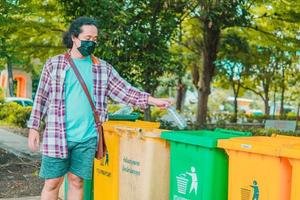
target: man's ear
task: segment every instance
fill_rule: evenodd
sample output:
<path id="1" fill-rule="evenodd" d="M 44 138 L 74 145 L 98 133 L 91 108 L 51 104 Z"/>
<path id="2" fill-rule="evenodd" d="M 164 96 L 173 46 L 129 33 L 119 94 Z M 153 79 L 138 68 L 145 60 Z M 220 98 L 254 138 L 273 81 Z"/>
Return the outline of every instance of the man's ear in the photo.
<path id="1" fill-rule="evenodd" d="M 73 35 L 71 35 L 71 38 L 74 43 L 76 37 Z"/>

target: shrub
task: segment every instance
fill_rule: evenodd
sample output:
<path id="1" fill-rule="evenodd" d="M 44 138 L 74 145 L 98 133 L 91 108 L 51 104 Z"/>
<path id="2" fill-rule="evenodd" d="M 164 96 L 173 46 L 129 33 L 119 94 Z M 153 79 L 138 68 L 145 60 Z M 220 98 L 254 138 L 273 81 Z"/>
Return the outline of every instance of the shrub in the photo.
<path id="1" fill-rule="evenodd" d="M 252 132 L 253 136 L 271 136 L 273 134 L 283 135 L 296 136 L 300 136 L 300 132 L 299 131 L 293 132 L 295 131 L 282 131 L 275 129 L 269 129 L 254 127 L 240 127 L 236 126 L 238 127 L 231 127 L 227 129 L 241 131 L 247 132 L 245 131 Z"/>
<path id="2" fill-rule="evenodd" d="M 15 113 L 15 118 L 13 118 L 12 123 L 18 126 L 18 127 L 25 128 L 27 127 L 27 121 L 29 120 L 32 108 L 30 107 L 22 107 L 18 110 L 19 111 Z"/>
<path id="3" fill-rule="evenodd" d="M 121 105 L 119 104 L 108 104 L 108 112 L 113 113 L 120 109 L 121 107 Z"/>
<path id="4" fill-rule="evenodd" d="M 14 102 L 9 102 L 11 103 L 6 103 L 1 105 L 0 108 L 0 120 L 7 122 L 7 123 L 15 125 L 22 128 L 26 128 L 28 119 L 29 119 L 31 112 L 32 108 L 30 107 L 23 107 L 20 105 Z"/>
<path id="5" fill-rule="evenodd" d="M 286 119 L 289 120 L 296 120 L 297 118 L 297 114 L 292 112 L 288 112 L 290 113 L 287 113 Z"/>
<path id="6" fill-rule="evenodd" d="M 0 87 L 0 103 L 3 104 L 4 102 L 5 97 L 4 96 L 4 89 Z"/>
<path id="7" fill-rule="evenodd" d="M 153 120 L 154 121 L 160 121 L 160 119 L 163 115 L 167 114 L 168 111 L 167 110 L 163 110 L 159 108 L 155 107 L 152 107 L 151 112 L 151 117 Z"/>

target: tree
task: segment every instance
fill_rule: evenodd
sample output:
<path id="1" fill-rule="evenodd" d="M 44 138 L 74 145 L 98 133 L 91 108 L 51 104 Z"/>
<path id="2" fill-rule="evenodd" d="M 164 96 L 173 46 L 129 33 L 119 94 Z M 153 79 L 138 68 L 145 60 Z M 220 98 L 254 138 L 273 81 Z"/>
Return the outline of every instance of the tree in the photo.
<path id="1" fill-rule="evenodd" d="M 62 51 L 64 49 L 60 41 L 61 36 L 63 31 L 64 23 L 61 19 L 59 13 L 59 9 L 57 6 L 56 1 L 52 0 L 42 3 L 36 0 L 32 1 L 0 1 L 0 30 L 2 34 L 0 36 L 0 65 L 7 66 L 9 83 L 9 90 L 10 96 L 14 96 L 13 89 L 13 80 L 12 67 L 16 65 L 20 66 L 24 69 L 29 72 L 33 70 L 33 58 L 39 58 L 42 62 L 48 57 Z"/>
<path id="2" fill-rule="evenodd" d="M 242 87 L 249 90 L 253 92 L 262 98 L 263 101 L 265 106 L 265 115 L 269 115 L 270 111 L 269 103 L 270 99 L 270 91 L 273 80 L 276 70 L 278 67 L 278 61 L 274 59 L 272 49 L 270 48 L 265 48 L 256 46 L 252 46 L 250 53 L 250 55 L 252 58 L 252 65 L 249 72 L 251 75 L 248 80 L 244 81 L 242 85 Z"/>
<path id="3" fill-rule="evenodd" d="M 234 33 L 228 33 L 225 37 L 221 43 L 220 48 L 218 55 L 218 59 L 216 63 L 218 73 L 219 81 L 221 85 L 230 85 L 232 89 L 234 96 L 234 114 L 231 122 L 237 122 L 238 104 L 237 99 L 239 95 L 242 88 L 242 84 L 244 80 L 248 74 L 249 70 L 249 63 L 247 63 L 247 59 L 249 51 L 248 43 L 246 39 L 240 37 Z"/>
<path id="4" fill-rule="evenodd" d="M 296 62 L 291 62 L 293 63 L 290 72 L 289 76 L 292 77 L 287 81 L 287 85 L 289 89 L 289 92 L 286 98 L 287 102 L 291 103 L 297 106 L 296 120 L 297 122 L 299 121 L 300 105 L 300 96 L 299 92 L 300 82 L 299 83 L 300 77 L 300 64 Z M 299 59 L 299 55 L 295 54 L 293 57 L 293 60 L 298 61 Z"/>
<path id="5" fill-rule="evenodd" d="M 199 1 L 199 8 L 193 14 L 195 19 L 197 19 L 200 25 L 200 32 L 202 32 L 203 37 L 203 41 L 197 41 L 198 45 L 199 45 L 198 49 L 202 49 L 201 53 L 202 61 L 202 65 L 201 70 L 195 69 L 198 80 L 195 84 L 198 88 L 198 105 L 197 120 L 202 127 L 206 123 L 207 107 L 208 97 L 211 91 L 211 83 L 216 73 L 216 69 L 215 62 L 217 58 L 218 47 L 220 40 L 221 33 L 224 29 L 235 26 L 248 26 L 250 21 L 249 20 L 251 16 L 249 12 L 249 7 L 251 4 L 251 2 L 246 0 L 226 1 L 213 1 L 207 0 L 205 1 Z"/>
<path id="6" fill-rule="evenodd" d="M 188 17 L 180 24 L 180 27 L 178 37 L 173 39 L 170 50 L 174 55 L 177 65 L 177 69 L 175 73 L 175 77 L 177 80 L 177 97 L 176 106 L 177 110 L 182 111 L 186 90 L 187 92 L 188 87 L 184 80 L 183 80 L 188 71 L 192 73 L 193 82 L 197 82 L 194 80 L 197 79 L 197 70 L 193 70 L 194 68 L 199 69 L 198 65 L 199 57 L 201 49 L 196 49 L 199 47 L 193 42 L 199 41 L 199 37 L 202 37 L 197 28 L 198 23 L 196 23 Z"/>
<path id="7" fill-rule="evenodd" d="M 210 84 L 217 72 L 215 64 L 216 56 L 219 49 L 220 38 L 228 31 L 233 30 L 246 37 L 251 45 L 256 45 L 264 47 L 278 46 L 286 48 L 295 48 L 299 47 L 299 37 L 297 38 L 299 27 L 299 2 L 290 0 L 282 1 L 221 1 L 216 1 L 207 0 L 203 1 L 199 1 L 200 6 L 195 12 L 191 14 L 191 18 L 199 21 L 199 33 L 204 37 L 198 37 L 199 40 L 192 43 L 198 44 L 198 49 L 202 49 L 201 54 L 201 58 L 202 65 L 194 65 L 200 67 L 194 69 L 195 84 L 198 89 L 198 94 L 199 101 L 197 119 L 202 126 L 205 124 L 207 108 L 207 100 L 210 93 Z"/>
<path id="8" fill-rule="evenodd" d="M 278 81 L 276 82 L 278 86 L 277 87 L 281 89 L 280 94 L 280 113 L 281 117 L 285 117 L 286 113 L 284 109 L 284 105 L 296 96 L 292 93 L 294 85 L 299 81 L 299 76 L 297 75 L 298 71 L 297 62 L 299 58 L 296 54 L 296 52 L 280 51 L 281 50 L 277 51 L 278 55 L 278 58 L 279 62 L 277 75 L 278 79 Z M 298 104 L 298 102 L 295 103 Z M 285 94 L 287 93 L 288 95 Z"/>
<path id="9" fill-rule="evenodd" d="M 159 79 L 165 72 L 172 72 L 174 64 L 172 61 L 172 55 L 169 50 L 171 40 L 187 10 L 191 9 L 192 5 L 187 1 L 180 1 L 172 2 L 165 0 L 148 0 L 142 1 L 138 0 L 120 1 L 112 1 L 108 0 L 96 1 L 83 1 L 79 0 L 73 1 L 61 0 L 63 6 L 68 19 L 72 19 L 76 17 L 85 15 L 94 17 L 98 21 L 100 29 L 99 40 L 100 45 L 96 54 L 105 59 L 116 67 L 118 71 L 122 73 L 122 76 L 132 83 L 153 95 L 159 84 Z M 146 110 L 145 117 L 147 121 L 150 117 L 150 110 Z"/>

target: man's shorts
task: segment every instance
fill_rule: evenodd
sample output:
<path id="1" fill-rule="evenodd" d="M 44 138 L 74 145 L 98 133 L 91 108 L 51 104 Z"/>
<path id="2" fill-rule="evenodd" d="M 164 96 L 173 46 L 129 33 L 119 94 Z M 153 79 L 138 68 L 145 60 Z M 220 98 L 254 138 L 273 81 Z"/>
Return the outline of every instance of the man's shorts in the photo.
<path id="1" fill-rule="evenodd" d="M 82 178 L 83 179 L 88 180 L 92 179 L 93 161 L 95 156 L 97 141 L 97 136 L 82 143 L 76 142 L 72 142 L 68 141 L 68 158 L 66 159 L 56 158 L 50 157 L 43 155 L 42 160 L 40 172 L 39 177 L 46 179 L 51 179 L 60 177 L 64 176 L 67 172 L 71 172 L 73 174 Z"/>

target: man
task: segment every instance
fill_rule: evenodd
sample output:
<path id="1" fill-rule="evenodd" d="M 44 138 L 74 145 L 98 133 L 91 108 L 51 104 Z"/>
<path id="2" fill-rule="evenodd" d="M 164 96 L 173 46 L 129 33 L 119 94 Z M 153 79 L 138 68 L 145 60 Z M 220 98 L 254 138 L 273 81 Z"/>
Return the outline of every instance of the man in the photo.
<path id="1" fill-rule="evenodd" d="M 97 133 L 94 121 L 93 111 L 83 90 L 64 53 L 49 59 L 44 66 L 41 76 L 28 126 L 30 128 L 28 142 L 29 148 L 33 151 L 39 151 L 39 134 L 38 130 L 42 119 L 46 117 L 46 125 L 43 137 L 43 154 L 40 175 L 45 181 L 41 196 L 41 200 L 57 200 L 59 189 L 65 174 L 68 174 L 68 199 L 75 200 L 81 200 L 83 196 L 83 179 L 91 179 L 92 173 L 93 159 L 95 154 L 97 142 Z M 70 49 L 68 53 L 78 69 L 86 84 L 99 115 L 101 122 L 107 121 L 107 98 L 109 97 L 117 101 L 142 108 L 146 108 L 148 104 L 164 108 L 168 107 L 171 102 L 168 100 L 151 97 L 148 93 L 142 92 L 132 86 L 122 79 L 112 66 L 104 61 L 97 58 L 92 55 L 95 48 L 98 34 L 97 24 L 93 19 L 85 17 L 80 17 L 72 22 L 63 39 L 64 44 Z"/>

